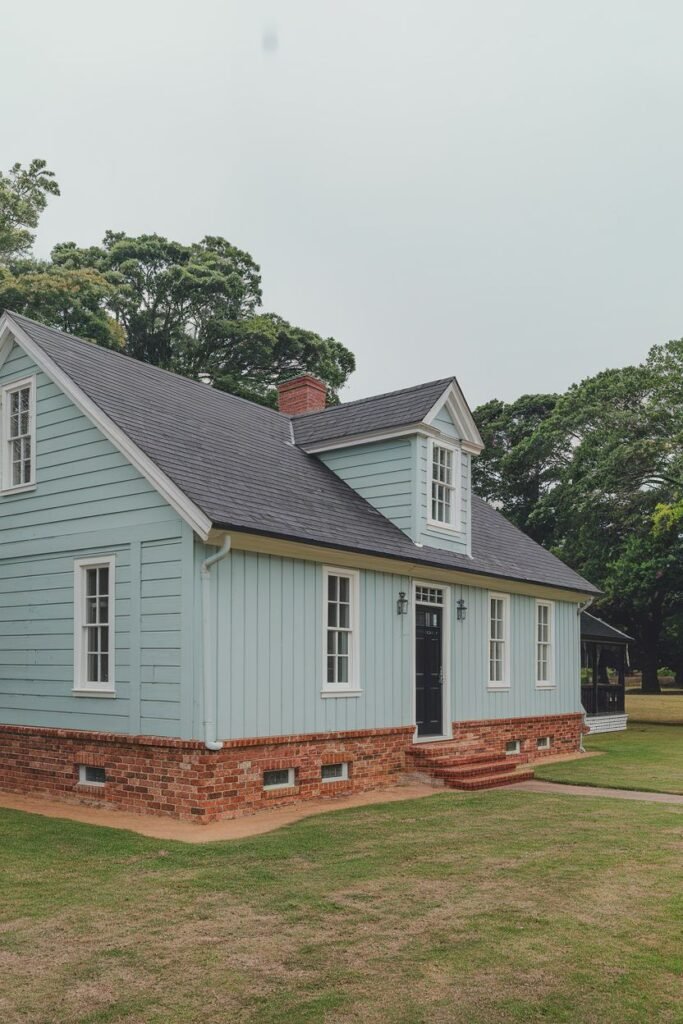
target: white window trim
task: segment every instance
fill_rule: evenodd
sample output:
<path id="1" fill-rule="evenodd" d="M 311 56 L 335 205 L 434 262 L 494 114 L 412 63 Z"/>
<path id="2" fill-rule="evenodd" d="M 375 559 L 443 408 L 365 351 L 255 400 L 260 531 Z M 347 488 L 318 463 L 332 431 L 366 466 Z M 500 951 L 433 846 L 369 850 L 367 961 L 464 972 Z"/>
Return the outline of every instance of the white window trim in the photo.
<path id="1" fill-rule="evenodd" d="M 511 634 L 511 619 L 510 594 L 489 591 L 487 598 L 487 618 L 486 646 L 485 650 L 487 670 L 488 690 L 493 691 L 505 691 L 510 689 L 510 656 Z M 503 642 L 504 646 L 503 671 L 503 681 L 491 681 L 490 658 L 491 624 L 491 599 L 503 600 L 504 628 Z"/>
<path id="2" fill-rule="evenodd" d="M 267 772 L 274 771 L 286 770 L 288 774 L 287 782 L 283 783 L 269 784 L 263 783 L 263 790 L 269 791 L 292 788 L 296 786 L 296 771 L 294 767 L 292 767 L 285 769 L 266 769 L 264 772 L 264 777 Z"/>
<path id="3" fill-rule="evenodd" d="M 74 683 L 73 692 L 78 695 L 103 696 L 115 696 L 115 660 L 116 642 L 115 619 L 116 582 L 115 573 L 115 555 L 82 558 L 74 561 Z M 86 665 L 86 646 L 84 642 L 83 610 L 84 606 L 84 570 L 92 567 L 109 567 L 109 681 L 105 684 L 95 684 L 87 682 Z"/>
<path id="4" fill-rule="evenodd" d="M 35 375 L 9 382 L 0 389 L 1 418 L 0 425 L 0 493 L 10 495 L 35 489 L 36 485 L 36 378 Z M 11 478 L 11 468 L 9 456 L 9 395 L 13 392 L 27 388 L 30 390 L 29 399 L 29 431 L 31 439 L 31 477 L 30 481 L 17 485 L 6 484 Z"/>
<path id="5" fill-rule="evenodd" d="M 349 780 L 349 763 L 345 761 L 343 762 L 331 762 L 321 766 L 321 784 L 329 784 Z M 323 769 L 331 764 L 341 764 L 342 770 L 342 774 L 337 777 L 325 778 L 323 774 Z"/>
<path id="6" fill-rule="evenodd" d="M 360 642 L 359 625 L 360 621 L 359 608 L 359 570 L 323 565 L 322 572 L 322 678 L 321 698 L 359 696 L 361 695 L 359 664 Z M 349 679 L 348 683 L 328 683 L 327 678 L 327 611 L 328 579 L 330 575 L 348 577 L 350 581 L 350 640 Z"/>
<path id="7" fill-rule="evenodd" d="M 458 533 L 462 532 L 462 511 L 461 507 L 462 499 L 462 460 L 460 447 L 445 440 L 430 438 L 428 446 L 427 477 L 427 526 L 433 529 Z M 453 492 L 452 513 L 453 517 L 451 522 L 443 522 L 432 518 L 433 451 L 435 447 L 451 451 L 453 472 Z"/>
<path id="8" fill-rule="evenodd" d="M 555 603 L 547 600 L 536 600 L 535 605 L 534 618 L 534 670 L 537 689 L 552 689 L 556 688 L 555 669 Z M 538 609 L 540 605 L 549 608 L 548 622 L 549 626 L 549 656 L 548 660 L 549 678 L 543 682 L 538 680 Z"/>
<path id="9" fill-rule="evenodd" d="M 105 772 L 105 781 L 95 781 L 87 779 L 87 772 L 89 768 L 101 767 L 91 765 L 79 764 L 79 785 L 103 788 L 106 784 L 106 772 Z"/>

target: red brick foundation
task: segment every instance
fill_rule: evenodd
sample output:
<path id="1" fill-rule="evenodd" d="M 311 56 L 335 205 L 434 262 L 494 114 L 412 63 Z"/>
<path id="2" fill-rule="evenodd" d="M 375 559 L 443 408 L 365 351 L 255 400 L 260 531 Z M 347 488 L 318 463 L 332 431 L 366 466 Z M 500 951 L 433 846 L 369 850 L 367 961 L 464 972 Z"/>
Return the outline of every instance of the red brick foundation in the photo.
<path id="1" fill-rule="evenodd" d="M 208 752 L 202 742 L 96 732 L 0 725 L 0 789 L 16 792 L 46 794 L 73 801 L 96 803 L 125 810 L 162 815 L 203 823 L 314 798 L 348 794 L 398 783 L 406 765 L 406 753 L 414 734 L 413 727 L 312 734 L 227 741 L 220 752 Z M 458 755 L 504 754 L 506 741 L 520 739 L 522 761 L 533 761 L 549 755 L 576 751 L 585 728 L 582 714 L 461 722 L 453 723 L 453 745 Z M 295 768 L 295 785 L 284 789 L 263 790 L 263 773 L 269 769 Z M 78 765 L 105 767 L 107 782 L 102 786 L 80 785 Z M 321 782 L 321 765 L 346 761 L 349 766 L 349 780 Z M 551 736 L 551 749 L 538 751 L 537 738 Z"/>
<path id="2" fill-rule="evenodd" d="M 521 750 L 521 761 L 526 763 L 559 754 L 579 751 L 581 735 L 588 732 L 583 713 L 559 715 L 459 722 L 453 722 L 453 739 L 457 745 L 459 754 L 465 755 L 494 754 L 504 754 L 507 741 L 520 740 Z M 536 740 L 550 735 L 551 744 L 549 749 L 538 750 Z"/>
<path id="3" fill-rule="evenodd" d="M 204 823 L 317 797 L 330 797 L 395 784 L 404 770 L 406 749 L 414 732 L 412 727 L 228 741 L 220 752 L 210 753 L 200 741 L 187 741 L 144 736 L 0 725 L 0 788 L 16 792 L 48 794 L 72 801 L 98 803 L 125 810 L 164 815 Z M 263 771 L 281 768 L 295 768 L 296 784 L 285 789 L 263 790 Z M 104 786 L 79 785 L 79 764 L 105 767 L 107 780 Z M 321 782 L 321 765 L 346 761 L 349 766 L 349 780 Z"/>

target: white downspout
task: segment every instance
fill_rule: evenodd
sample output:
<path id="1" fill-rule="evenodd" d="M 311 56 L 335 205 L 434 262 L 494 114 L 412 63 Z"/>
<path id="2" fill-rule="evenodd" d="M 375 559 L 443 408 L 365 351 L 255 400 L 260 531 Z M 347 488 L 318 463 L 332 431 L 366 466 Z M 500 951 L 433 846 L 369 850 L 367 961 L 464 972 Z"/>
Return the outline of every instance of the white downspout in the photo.
<path id="1" fill-rule="evenodd" d="M 231 536 L 226 536 L 222 546 L 217 552 L 203 561 L 201 565 L 202 615 L 203 673 L 204 735 L 205 747 L 211 751 L 219 751 L 223 746 L 223 742 L 216 740 L 217 716 L 217 691 L 215 666 L 210 652 L 212 636 L 210 571 L 213 565 L 225 558 L 231 551 Z"/>
<path id="2" fill-rule="evenodd" d="M 590 597 L 584 602 L 578 604 L 577 613 L 580 619 L 581 614 L 589 608 L 593 604 L 595 599 L 594 597 Z M 583 743 L 583 735 L 581 733 L 579 743 L 579 753 L 586 753 Z M 584 719 L 585 721 L 585 714 Z"/>

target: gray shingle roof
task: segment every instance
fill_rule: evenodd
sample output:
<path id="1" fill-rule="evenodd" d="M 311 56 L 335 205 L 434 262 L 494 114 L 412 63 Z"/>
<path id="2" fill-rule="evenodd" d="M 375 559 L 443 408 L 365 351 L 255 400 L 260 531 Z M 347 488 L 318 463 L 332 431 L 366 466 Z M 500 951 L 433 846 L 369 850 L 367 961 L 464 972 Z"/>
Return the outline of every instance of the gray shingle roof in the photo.
<path id="1" fill-rule="evenodd" d="M 585 640 L 597 640 L 607 642 L 623 644 L 631 642 L 633 638 L 588 612 L 584 611 L 581 615 L 581 638 Z"/>
<path id="2" fill-rule="evenodd" d="M 454 379 L 450 377 L 401 390 L 331 407 L 319 412 L 303 414 L 292 418 L 295 442 L 305 448 L 321 443 L 357 435 L 400 427 L 421 422 Z"/>
<path id="3" fill-rule="evenodd" d="M 290 418 L 277 412 L 43 326 L 16 314 L 9 315 L 37 346 L 207 515 L 215 527 L 272 536 L 411 562 L 549 585 L 585 593 L 597 592 L 593 586 L 505 520 L 501 514 L 474 496 L 472 508 L 472 558 L 430 547 L 419 547 L 323 464 L 293 443 Z"/>

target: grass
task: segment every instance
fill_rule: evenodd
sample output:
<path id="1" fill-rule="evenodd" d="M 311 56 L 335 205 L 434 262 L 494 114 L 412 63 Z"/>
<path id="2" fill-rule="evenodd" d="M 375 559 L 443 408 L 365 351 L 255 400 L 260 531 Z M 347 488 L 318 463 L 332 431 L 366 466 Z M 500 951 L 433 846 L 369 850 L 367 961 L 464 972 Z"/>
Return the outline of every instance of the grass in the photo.
<path id="1" fill-rule="evenodd" d="M 639 693 L 626 693 L 626 711 L 631 722 L 638 722 L 663 723 L 683 725 L 683 692 L 678 692 L 671 694 L 651 695 Z"/>
<path id="2" fill-rule="evenodd" d="M 134 834 L 0 810 L 0 1020 L 5 1024 L 249 1024 L 563 1024 L 681 1022 L 682 960 L 680 862 L 683 839 L 683 807 L 514 792 L 450 795 L 321 815 L 255 839 L 201 846 L 155 841 Z"/>
<path id="3" fill-rule="evenodd" d="M 599 734 L 586 737 L 583 742 L 586 750 L 600 752 L 604 756 L 537 766 L 535 770 L 536 777 L 550 781 L 596 786 L 614 787 L 624 789 L 683 794 L 683 730 L 681 726 L 630 722 L 627 730 L 623 732 Z"/>

